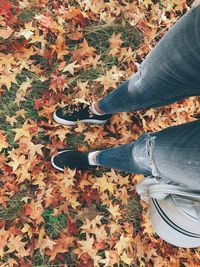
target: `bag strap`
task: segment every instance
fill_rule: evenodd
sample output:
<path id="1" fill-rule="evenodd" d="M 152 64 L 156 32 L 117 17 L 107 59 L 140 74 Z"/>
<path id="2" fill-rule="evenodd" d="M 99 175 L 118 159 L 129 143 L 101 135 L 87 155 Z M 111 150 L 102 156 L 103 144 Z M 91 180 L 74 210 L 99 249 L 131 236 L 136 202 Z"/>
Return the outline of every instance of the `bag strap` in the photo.
<path id="1" fill-rule="evenodd" d="M 184 196 L 185 198 L 189 198 L 195 201 L 200 201 L 200 190 L 194 190 L 187 188 L 184 187 L 167 184 L 153 184 L 155 185 L 150 185 L 149 188 L 148 193 L 149 197 L 159 199 L 163 199 L 168 196 L 166 195 L 173 194 L 181 196 Z"/>

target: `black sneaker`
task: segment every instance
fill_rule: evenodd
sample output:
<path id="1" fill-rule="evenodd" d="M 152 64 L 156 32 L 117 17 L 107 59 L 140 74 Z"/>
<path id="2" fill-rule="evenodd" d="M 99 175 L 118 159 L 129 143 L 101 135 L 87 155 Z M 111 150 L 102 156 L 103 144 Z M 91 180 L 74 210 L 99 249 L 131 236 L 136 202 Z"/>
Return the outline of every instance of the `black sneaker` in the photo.
<path id="1" fill-rule="evenodd" d="M 76 125 L 78 121 L 84 122 L 87 123 L 101 124 L 105 124 L 107 121 L 112 115 L 110 114 L 100 115 L 96 115 L 92 113 L 89 107 L 91 106 L 81 103 L 77 105 L 70 105 L 63 108 L 59 108 L 54 112 L 53 117 L 56 122 L 60 124 L 67 125 Z"/>
<path id="2" fill-rule="evenodd" d="M 58 169 L 56 170 L 64 171 L 64 168 L 76 169 L 79 170 L 92 170 L 96 169 L 97 166 L 95 165 L 90 165 L 88 159 L 88 152 L 82 152 L 70 150 L 63 150 L 65 151 L 61 151 L 56 155 L 51 158 L 51 162 L 54 168 Z"/>

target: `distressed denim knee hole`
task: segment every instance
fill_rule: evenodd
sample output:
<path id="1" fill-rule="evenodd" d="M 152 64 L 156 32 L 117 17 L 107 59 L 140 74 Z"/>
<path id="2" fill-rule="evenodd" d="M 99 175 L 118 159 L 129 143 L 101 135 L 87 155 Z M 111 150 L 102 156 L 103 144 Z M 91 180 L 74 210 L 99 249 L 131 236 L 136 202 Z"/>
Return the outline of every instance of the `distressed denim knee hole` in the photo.
<path id="1" fill-rule="evenodd" d="M 149 161 L 149 165 L 150 165 L 152 171 L 152 175 L 159 178 L 160 174 L 154 160 L 153 153 L 155 142 L 156 136 L 149 134 L 148 133 L 148 137 L 146 143 L 146 148 Z"/>

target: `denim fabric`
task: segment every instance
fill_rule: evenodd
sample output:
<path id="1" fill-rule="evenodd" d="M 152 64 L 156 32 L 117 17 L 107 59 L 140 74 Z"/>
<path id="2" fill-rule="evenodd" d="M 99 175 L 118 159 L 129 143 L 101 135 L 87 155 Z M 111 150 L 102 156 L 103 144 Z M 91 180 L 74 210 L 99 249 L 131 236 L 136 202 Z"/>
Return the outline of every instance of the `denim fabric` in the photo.
<path id="1" fill-rule="evenodd" d="M 200 190 L 200 120 L 196 121 L 177 126 L 170 127 L 156 133 L 151 133 L 151 137 L 154 136 L 154 144 L 152 150 L 152 157 L 155 171 L 158 176 L 168 179 L 176 183 L 181 184 L 181 183 L 191 188 Z"/>
<path id="2" fill-rule="evenodd" d="M 170 29 L 149 54 L 143 62 L 139 71 L 116 89 L 99 101 L 99 105 L 102 110 L 103 111 L 108 114 L 119 112 L 138 110 L 144 108 L 159 107 L 189 96 L 200 95 L 200 26 L 200 6 L 197 6 L 185 15 Z"/>
<path id="3" fill-rule="evenodd" d="M 96 160 L 99 166 L 100 165 L 106 167 L 111 167 L 115 169 L 131 173 L 151 174 L 150 173 L 151 170 L 147 167 L 146 170 L 142 164 L 141 163 L 141 167 L 135 161 L 133 154 L 133 147 L 135 143 L 136 142 L 130 142 L 130 143 L 116 147 L 117 148 L 111 148 L 100 151 L 101 152 L 97 154 Z"/>
<path id="4" fill-rule="evenodd" d="M 143 134 L 134 142 L 133 142 L 113 148 L 106 149 L 99 152 L 97 156 L 97 163 L 102 166 L 124 171 L 130 173 L 138 173 L 146 175 L 152 175 L 155 177 L 159 177 L 177 184 L 182 184 L 190 188 L 200 190 L 200 120 L 196 120 L 196 121 L 176 126 L 169 127 L 159 132 L 147 133 Z"/>
<path id="5" fill-rule="evenodd" d="M 144 108 L 159 107 L 189 96 L 200 95 L 200 5 L 190 11 L 179 20 L 158 43 L 143 62 L 139 71 L 131 77 L 131 79 L 125 82 L 116 89 L 100 100 L 99 105 L 104 112 L 110 114 L 118 112 L 137 110 Z M 150 174 L 170 180 L 176 183 L 182 184 L 195 189 L 200 189 L 200 121 L 197 120 L 191 123 L 170 127 L 158 132 L 152 133 L 146 133 L 139 137 L 137 141 L 121 146 L 104 150 L 97 155 L 97 161 L 99 165 L 122 170 L 132 173 L 142 173 L 146 175 Z"/>

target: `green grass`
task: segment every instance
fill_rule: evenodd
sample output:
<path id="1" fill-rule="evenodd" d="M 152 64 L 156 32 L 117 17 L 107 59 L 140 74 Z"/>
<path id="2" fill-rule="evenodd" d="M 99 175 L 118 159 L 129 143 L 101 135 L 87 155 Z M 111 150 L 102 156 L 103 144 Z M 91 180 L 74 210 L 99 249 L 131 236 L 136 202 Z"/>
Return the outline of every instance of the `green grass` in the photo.
<path id="1" fill-rule="evenodd" d="M 114 65 L 118 66 L 119 62 L 117 56 L 109 56 L 110 49 L 109 40 L 113 33 L 118 34 L 122 33 L 121 38 L 123 42 L 121 47 L 131 47 L 133 51 L 137 49 L 142 42 L 143 38 L 142 34 L 136 27 L 130 26 L 126 21 L 120 20 L 112 24 L 96 23 L 96 22 L 88 25 L 84 29 L 84 38 L 87 40 L 88 44 L 96 49 L 96 54 L 101 55 L 101 62 L 97 65 L 96 69 L 91 68 L 86 70 L 82 70 L 80 71 L 70 79 L 71 85 L 75 86 L 77 80 L 86 81 L 92 81 L 105 74 L 106 70 L 111 69 Z M 79 41 L 68 40 L 67 39 L 67 44 L 71 52 L 72 51 L 79 46 Z M 68 54 L 65 59 L 68 61 L 70 60 L 70 56 Z"/>
<path id="2" fill-rule="evenodd" d="M 140 199 L 139 196 L 135 195 L 134 195 L 129 198 L 128 203 L 126 207 L 126 214 L 125 221 L 126 219 L 129 223 L 133 224 L 134 229 L 135 233 L 139 232 L 140 228 L 141 216 L 142 211 L 142 207 L 140 203 Z"/>
<path id="3" fill-rule="evenodd" d="M 26 9 L 22 9 L 22 12 L 18 15 L 19 21 L 20 19 L 23 23 L 27 23 L 31 21 L 32 21 L 33 17 L 38 13 L 39 13 L 39 9 L 35 7 L 30 10 L 25 8 Z"/>
<path id="4" fill-rule="evenodd" d="M 16 146 L 16 143 L 14 141 L 14 137 L 15 133 L 11 130 L 14 128 L 18 128 L 21 127 L 27 118 L 37 120 L 38 115 L 36 110 L 34 108 L 34 100 L 41 97 L 43 91 L 47 90 L 49 85 L 49 81 L 42 82 L 40 81 L 38 76 L 33 73 L 26 70 L 23 70 L 21 74 L 17 75 L 16 79 L 18 84 L 12 84 L 11 89 L 9 90 L 5 90 L 5 94 L 0 98 L 0 107 L 1 105 L 0 114 L 0 119 L 1 129 L 5 131 L 7 135 L 7 140 L 11 146 Z M 19 106 L 14 102 L 16 98 L 16 92 L 20 85 L 25 81 L 27 77 L 33 79 L 32 86 L 32 87 L 27 93 L 26 97 L 26 101 L 21 102 Z M 13 127 L 7 122 L 6 121 L 6 116 L 10 117 L 15 116 L 16 112 L 20 110 L 21 109 L 25 109 L 27 113 L 24 118 L 20 117 L 17 118 L 17 123 L 15 123 Z"/>
<path id="5" fill-rule="evenodd" d="M 66 266 L 65 263 L 70 267 L 75 267 L 77 266 L 76 261 L 77 263 L 77 256 L 71 251 L 68 252 L 61 255 L 65 258 L 64 259 L 63 261 L 59 260 L 55 260 L 51 262 L 49 262 L 49 258 L 51 257 L 44 255 L 44 256 L 41 254 L 39 249 L 36 249 L 33 258 L 33 267 L 62 267 Z"/>
<path id="6" fill-rule="evenodd" d="M 43 217 L 45 221 L 45 229 L 46 233 L 49 237 L 53 239 L 57 239 L 60 235 L 65 227 L 66 227 L 67 223 L 67 217 L 65 213 L 62 213 L 57 216 L 53 216 L 53 209 L 49 208 L 46 208 L 43 213 Z"/>
<path id="7" fill-rule="evenodd" d="M 12 220 L 17 217 L 19 212 L 23 209 L 23 205 L 21 201 L 21 196 L 20 194 L 16 194 L 12 197 L 11 197 L 7 203 L 6 208 L 2 206 L 0 206 L 0 220 Z"/>
<path id="8" fill-rule="evenodd" d="M 109 40 L 111 37 L 113 33 L 118 34 L 122 33 L 121 34 L 121 38 L 123 42 L 122 47 L 129 47 L 129 46 L 134 50 L 138 48 L 142 41 L 142 35 L 140 31 L 135 27 L 131 26 L 124 21 L 122 19 L 111 24 L 96 23 L 90 24 L 84 29 L 84 36 L 88 42 L 90 46 L 93 46 L 99 54 L 101 53 L 103 58 L 105 54 L 106 54 L 109 47 Z"/>

